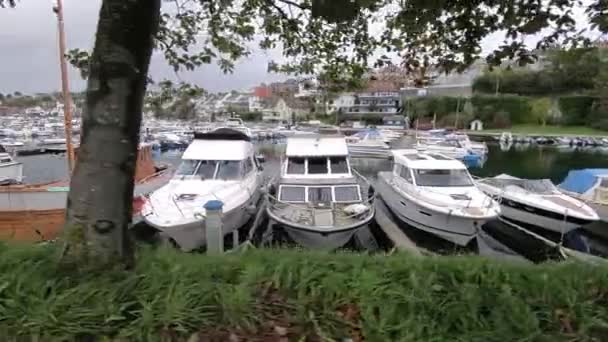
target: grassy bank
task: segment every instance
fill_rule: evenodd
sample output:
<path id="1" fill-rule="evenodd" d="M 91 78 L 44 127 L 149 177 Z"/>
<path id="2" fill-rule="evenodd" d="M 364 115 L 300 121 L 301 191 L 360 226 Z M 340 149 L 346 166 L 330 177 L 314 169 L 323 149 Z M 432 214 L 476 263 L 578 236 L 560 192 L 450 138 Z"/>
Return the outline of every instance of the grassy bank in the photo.
<path id="1" fill-rule="evenodd" d="M 569 135 L 588 136 L 597 135 L 606 136 L 608 135 L 608 131 L 604 131 L 582 126 L 555 126 L 549 125 L 545 126 L 537 125 L 514 125 L 510 128 L 500 129 L 490 129 L 484 130 L 480 133 L 494 133 L 509 132 L 521 134 L 538 135 Z"/>
<path id="2" fill-rule="evenodd" d="M 139 264 L 133 273 L 75 274 L 62 272 L 55 265 L 55 251 L 51 248 L 21 248 L 0 246 L 0 334 L 5 342 L 18 335 L 43 341 L 84 340 L 91 336 L 103 336 L 109 340 L 134 341 L 227 341 L 242 337 L 260 341 L 311 340 L 341 340 L 348 337 L 356 341 L 452 341 L 608 341 L 608 270 L 577 264 L 532 266 L 489 261 L 475 257 L 418 258 L 407 255 L 376 256 L 272 250 L 251 251 L 244 255 L 213 257 L 177 253 L 172 251 L 139 251 Z"/>

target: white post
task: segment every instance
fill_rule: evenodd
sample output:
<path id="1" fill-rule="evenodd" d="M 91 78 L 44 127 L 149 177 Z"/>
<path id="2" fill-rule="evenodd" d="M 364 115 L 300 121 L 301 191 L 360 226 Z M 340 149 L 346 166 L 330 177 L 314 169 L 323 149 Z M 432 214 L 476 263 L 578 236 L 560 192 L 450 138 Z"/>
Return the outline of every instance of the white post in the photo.
<path id="1" fill-rule="evenodd" d="M 233 236 L 233 247 L 231 248 L 236 249 L 238 247 L 239 243 L 239 234 L 238 229 L 235 229 L 232 234 Z"/>
<path id="2" fill-rule="evenodd" d="M 216 200 L 209 200 L 204 206 L 206 211 L 205 226 L 206 234 L 207 254 L 220 254 L 224 252 L 224 239 L 222 225 L 222 216 L 223 202 Z"/>

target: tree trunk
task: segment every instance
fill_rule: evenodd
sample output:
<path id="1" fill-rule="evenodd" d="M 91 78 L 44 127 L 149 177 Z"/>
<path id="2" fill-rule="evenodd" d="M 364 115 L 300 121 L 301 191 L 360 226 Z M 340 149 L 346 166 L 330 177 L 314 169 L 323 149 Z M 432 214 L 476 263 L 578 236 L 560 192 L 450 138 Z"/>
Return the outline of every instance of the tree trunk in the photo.
<path id="1" fill-rule="evenodd" d="M 134 178 L 139 140 L 139 134 L 148 69 L 153 48 L 153 40 L 158 28 L 160 12 L 160 0 L 103 0 L 100 12 L 94 49 L 91 59 L 82 129 L 82 136 L 75 169 L 72 176 L 67 206 L 65 233 L 65 247 L 62 261 L 67 264 L 105 267 L 113 264 L 130 265 L 133 254 L 127 231 L 131 222 Z"/>

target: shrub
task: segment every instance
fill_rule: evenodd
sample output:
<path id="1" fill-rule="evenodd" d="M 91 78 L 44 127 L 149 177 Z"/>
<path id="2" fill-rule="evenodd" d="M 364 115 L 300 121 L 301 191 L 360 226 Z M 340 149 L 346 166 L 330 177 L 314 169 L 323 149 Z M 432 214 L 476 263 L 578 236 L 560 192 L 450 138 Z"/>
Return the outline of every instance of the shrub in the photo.
<path id="1" fill-rule="evenodd" d="M 595 98 L 590 96 L 581 96 L 578 95 L 574 96 L 563 96 L 558 99 L 559 108 L 562 114 L 562 123 L 566 125 L 583 125 L 587 122 L 587 118 L 592 108 Z"/>
<path id="2" fill-rule="evenodd" d="M 445 116 L 449 115 L 457 111 L 462 111 L 465 104 L 466 100 L 462 98 L 446 96 L 431 96 L 429 97 L 425 97 L 409 99 L 405 105 L 406 111 L 412 118 L 432 118 L 435 114 L 438 122 Z"/>
<path id="3" fill-rule="evenodd" d="M 511 127 L 511 121 L 509 117 L 509 113 L 508 113 L 504 111 L 500 111 L 494 115 L 492 122 L 492 127 L 495 128 L 507 128 Z"/>
<path id="4" fill-rule="evenodd" d="M 478 95 L 473 96 L 472 101 L 475 111 L 475 116 L 485 122 L 494 122 L 494 117 L 500 112 L 506 113 L 509 122 L 513 124 L 533 123 L 535 120 L 531 113 L 530 99 L 528 97 L 513 95 L 500 95 L 496 96 L 492 95 Z M 505 121 L 501 117 L 499 121 Z"/>

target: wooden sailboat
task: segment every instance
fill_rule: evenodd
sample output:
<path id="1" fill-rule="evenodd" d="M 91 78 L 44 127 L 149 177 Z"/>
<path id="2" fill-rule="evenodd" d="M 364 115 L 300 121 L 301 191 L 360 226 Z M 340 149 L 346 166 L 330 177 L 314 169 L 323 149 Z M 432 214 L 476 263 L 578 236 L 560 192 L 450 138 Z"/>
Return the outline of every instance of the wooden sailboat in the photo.
<path id="1" fill-rule="evenodd" d="M 0 240 L 32 241 L 31 242 L 56 239 L 61 232 L 65 221 L 67 197 L 69 192 L 69 180 L 41 184 L 0 186 Z M 151 145 L 144 145 L 139 148 L 136 170 L 133 209 L 134 219 L 138 217 L 146 195 L 159 188 L 170 180 L 171 172 L 166 168 L 157 168 L 153 163 Z"/>
<path id="2" fill-rule="evenodd" d="M 0 240 L 35 241 L 53 240 L 61 233 L 65 221 L 67 199 L 69 191 L 69 180 L 41 184 L 0 186 Z M 170 178 L 170 173 L 165 169 L 155 167 L 152 157 L 152 147 L 148 145 L 142 145 L 139 149 L 137 158 L 133 207 L 134 217 L 138 217 L 146 195 L 164 185 Z M 75 160 L 71 137 L 71 103 L 67 73 L 67 67 L 64 56 L 65 50 L 65 37 L 63 27 L 63 14 L 62 1 L 58 0 L 54 10 L 58 19 L 59 43 L 64 109 L 64 117 L 66 132 L 67 159 L 70 173 L 73 168 Z"/>

